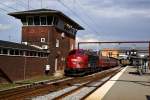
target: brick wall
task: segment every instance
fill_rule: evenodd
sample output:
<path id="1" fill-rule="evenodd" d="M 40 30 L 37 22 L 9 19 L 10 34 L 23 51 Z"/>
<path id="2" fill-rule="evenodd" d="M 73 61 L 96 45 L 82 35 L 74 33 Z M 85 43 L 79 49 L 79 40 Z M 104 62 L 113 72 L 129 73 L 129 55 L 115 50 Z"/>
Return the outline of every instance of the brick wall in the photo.
<path id="1" fill-rule="evenodd" d="M 61 34 L 62 34 L 63 31 L 62 31 L 58 29 L 54 26 L 26 26 L 22 28 L 22 41 L 26 41 L 31 43 L 32 44 L 38 45 L 40 46 L 43 44 L 40 42 L 40 38 L 45 37 L 47 42 L 48 42 L 50 53 L 49 57 L 49 61 L 48 61 L 51 67 L 51 73 L 54 73 L 55 71 L 55 60 L 57 57 L 58 61 L 58 65 L 57 70 L 63 70 L 65 66 L 65 59 L 69 52 L 72 45 L 72 43 L 75 47 L 75 37 L 65 33 L 65 38 L 62 38 Z M 59 41 L 59 46 L 60 47 L 56 48 L 56 39 L 60 40 Z M 48 35 L 49 37 L 49 42 L 48 39 Z M 48 34 L 49 32 L 49 36 Z"/>
<path id="2" fill-rule="evenodd" d="M 14 81 L 19 80 L 23 80 L 25 77 L 26 79 L 29 78 L 36 76 L 44 75 L 45 66 L 47 63 L 47 59 L 45 58 L 32 57 L 28 57 L 24 58 L 26 57 L 16 56 L 8 56 L 0 55 L 0 67 L 9 78 Z M 0 82 L 3 81 L 2 77 L 1 79 L 0 77 Z"/>

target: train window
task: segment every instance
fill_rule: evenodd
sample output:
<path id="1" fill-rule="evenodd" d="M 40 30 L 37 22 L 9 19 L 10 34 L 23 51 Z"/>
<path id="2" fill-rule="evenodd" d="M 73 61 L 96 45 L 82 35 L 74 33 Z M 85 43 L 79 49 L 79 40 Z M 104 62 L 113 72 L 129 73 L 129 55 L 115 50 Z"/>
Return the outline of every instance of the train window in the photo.
<path id="1" fill-rule="evenodd" d="M 46 17 L 40 17 L 41 23 L 41 25 L 46 25 Z"/>
<path id="2" fill-rule="evenodd" d="M 34 25 L 40 25 L 40 21 L 39 16 L 35 16 L 34 19 Z"/>
<path id="3" fill-rule="evenodd" d="M 71 55 L 76 54 L 76 50 L 74 50 L 70 52 L 69 55 Z"/>
<path id="4" fill-rule="evenodd" d="M 33 25 L 33 17 L 28 17 L 28 25 Z"/>
<path id="5" fill-rule="evenodd" d="M 84 51 L 82 50 L 74 50 L 70 52 L 69 55 L 78 54 L 84 54 Z"/>
<path id="6" fill-rule="evenodd" d="M 52 25 L 53 17 L 54 16 L 47 16 L 47 23 L 48 25 Z"/>
<path id="7" fill-rule="evenodd" d="M 77 54 L 84 54 L 84 51 L 82 50 L 77 50 Z"/>

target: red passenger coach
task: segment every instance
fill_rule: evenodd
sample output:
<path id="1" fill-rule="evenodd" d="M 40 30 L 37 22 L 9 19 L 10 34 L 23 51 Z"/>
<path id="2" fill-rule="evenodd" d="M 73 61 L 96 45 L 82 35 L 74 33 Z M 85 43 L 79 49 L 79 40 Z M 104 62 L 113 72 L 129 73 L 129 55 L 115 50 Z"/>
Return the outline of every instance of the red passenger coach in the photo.
<path id="1" fill-rule="evenodd" d="M 99 65 L 102 69 L 106 69 L 110 67 L 110 61 L 108 57 L 103 57 L 101 56 L 99 60 Z"/>

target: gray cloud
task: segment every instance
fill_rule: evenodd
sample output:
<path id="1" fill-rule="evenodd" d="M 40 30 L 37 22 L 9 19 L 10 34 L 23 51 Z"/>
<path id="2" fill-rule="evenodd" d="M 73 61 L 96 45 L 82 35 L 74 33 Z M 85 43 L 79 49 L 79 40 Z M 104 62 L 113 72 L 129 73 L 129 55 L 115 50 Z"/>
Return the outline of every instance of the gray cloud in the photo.
<path id="1" fill-rule="evenodd" d="M 68 6 L 68 8 L 65 7 L 60 3 L 56 0 L 42 0 L 44 1 L 42 5 L 44 8 L 55 9 L 59 10 L 63 12 L 74 20 L 76 21 L 83 26 L 86 30 L 82 31 L 79 31 L 77 35 L 77 40 L 80 41 L 84 40 L 87 41 L 105 41 L 126 40 L 149 40 L 150 34 L 150 1 L 148 0 L 61 0 L 64 4 Z M 4 16 L 0 15 L 1 23 L 2 24 L 11 25 L 9 26 L 14 26 L 13 29 L 8 29 L 10 30 L 5 31 L 5 33 L 0 39 L 9 39 L 7 38 L 10 33 L 14 33 L 13 36 L 15 41 L 20 41 L 21 33 L 21 25 L 20 21 L 6 15 Z M 20 0 L 3 0 L 4 3 L 10 6 L 20 10 L 24 10 L 27 9 L 27 4 L 27 0 L 24 1 Z M 40 0 L 30 0 L 30 10 L 32 5 L 33 8 L 41 8 Z M 3 7 L 6 9 L 10 12 L 15 11 L 11 9 L 9 9 L 11 8 Z M 69 8 L 75 12 L 77 14 L 75 14 L 68 9 Z M 22 3 L 22 5 L 21 2 L 22 2 L 26 3 L 26 5 Z"/>

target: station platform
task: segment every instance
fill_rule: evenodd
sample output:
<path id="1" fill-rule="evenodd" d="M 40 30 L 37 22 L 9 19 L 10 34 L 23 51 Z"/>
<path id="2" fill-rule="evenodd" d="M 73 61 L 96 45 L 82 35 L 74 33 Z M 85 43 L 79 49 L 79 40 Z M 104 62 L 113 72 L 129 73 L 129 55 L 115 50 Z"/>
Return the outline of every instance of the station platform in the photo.
<path id="1" fill-rule="evenodd" d="M 137 68 L 133 66 L 127 66 L 116 75 L 113 77 L 101 87 L 99 88 L 94 92 L 85 99 L 87 100 L 150 100 L 150 71 L 142 75 L 139 75 L 137 72 Z"/>

